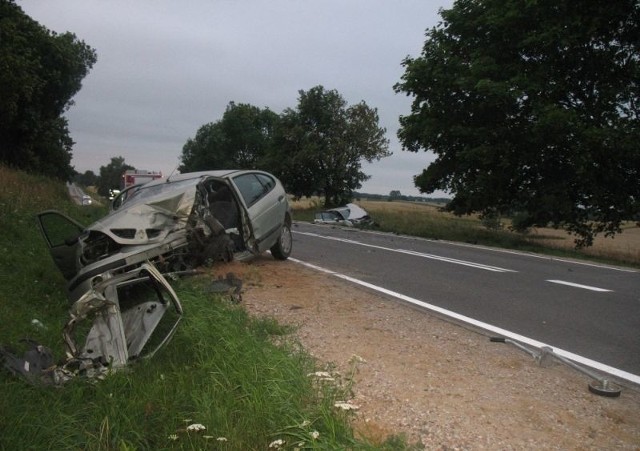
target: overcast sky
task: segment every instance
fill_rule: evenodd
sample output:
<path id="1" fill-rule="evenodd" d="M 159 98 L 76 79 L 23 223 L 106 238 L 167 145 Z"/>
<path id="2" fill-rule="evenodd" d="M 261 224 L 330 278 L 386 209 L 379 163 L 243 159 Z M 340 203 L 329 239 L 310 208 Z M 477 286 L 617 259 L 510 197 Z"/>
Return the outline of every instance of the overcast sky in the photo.
<path id="1" fill-rule="evenodd" d="M 78 172 L 97 171 L 115 156 L 124 156 L 125 162 L 139 169 L 158 170 L 169 175 L 178 165 L 183 146 L 203 124 L 220 120 L 229 102 L 246 103 L 278 113 L 297 106 L 298 92 L 321 84 L 327 90 L 336 89 L 350 105 L 363 101 L 378 110 L 381 126 L 385 127 L 393 155 L 362 168 L 372 178 L 363 185 L 362 192 L 385 194 L 398 189 L 404 194 L 418 195 L 412 180 L 433 158 L 433 154 L 402 151 L 396 136 L 399 116 L 409 114 L 410 98 L 392 91 L 403 73 L 401 62 L 407 56 L 418 56 L 425 41 L 425 31 L 439 23 L 439 8 L 450 8 L 453 0 L 191 0 L 187 1 L 147 0 L 18 0 L 18 4 L 31 17 L 49 29 L 58 32 L 70 31 L 97 51 L 98 61 L 86 78 L 67 115 L 74 146 L 72 164 Z"/>

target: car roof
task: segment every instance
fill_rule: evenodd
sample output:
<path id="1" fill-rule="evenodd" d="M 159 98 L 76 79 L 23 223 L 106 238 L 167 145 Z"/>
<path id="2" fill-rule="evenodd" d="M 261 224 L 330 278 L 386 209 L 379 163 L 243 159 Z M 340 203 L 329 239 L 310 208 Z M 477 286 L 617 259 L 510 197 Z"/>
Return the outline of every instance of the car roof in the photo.
<path id="1" fill-rule="evenodd" d="M 158 180 L 163 180 L 165 183 L 167 180 L 172 181 L 179 181 L 193 178 L 197 178 L 209 176 L 220 177 L 225 177 L 231 174 L 236 172 L 240 172 L 240 170 L 235 169 L 231 170 L 220 170 L 204 171 L 174 174 Z"/>
<path id="2" fill-rule="evenodd" d="M 250 173 L 263 173 L 267 174 L 266 172 L 257 170 L 226 169 L 228 170 L 220 170 L 204 171 L 184 173 L 173 174 L 166 177 L 154 180 L 147 183 L 143 186 L 152 186 L 169 182 L 169 183 L 174 182 L 205 177 L 212 177 L 227 178 L 233 174 Z"/>

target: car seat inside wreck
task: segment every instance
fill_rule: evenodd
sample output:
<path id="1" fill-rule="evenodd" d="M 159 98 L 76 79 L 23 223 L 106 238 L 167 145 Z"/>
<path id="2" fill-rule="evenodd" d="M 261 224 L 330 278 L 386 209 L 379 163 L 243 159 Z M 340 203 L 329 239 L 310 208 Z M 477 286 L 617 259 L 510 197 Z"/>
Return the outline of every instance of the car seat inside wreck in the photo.
<path id="1" fill-rule="evenodd" d="M 217 261 L 230 261 L 234 259 L 234 255 L 248 250 L 245 241 L 245 236 L 250 236 L 250 229 L 242 219 L 238 201 L 229 187 L 225 182 L 214 179 L 207 179 L 198 186 L 193 209 L 188 222 L 189 238 L 189 266 L 211 265 Z"/>

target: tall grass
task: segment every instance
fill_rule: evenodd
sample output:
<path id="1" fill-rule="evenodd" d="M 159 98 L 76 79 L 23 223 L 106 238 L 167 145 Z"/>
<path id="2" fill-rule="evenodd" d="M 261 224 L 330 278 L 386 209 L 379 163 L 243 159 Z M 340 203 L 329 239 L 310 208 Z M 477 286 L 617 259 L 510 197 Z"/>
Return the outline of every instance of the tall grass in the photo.
<path id="1" fill-rule="evenodd" d="M 382 202 L 366 201 L 361 204 L 374 218 L 380 230 L 438 240 L 446 240 L 506 247 L 524 246 L 525 242 L 521 236 L 504 230 L 490 230 L 483 226 L 476 216 L 457 216 L 441 211 L 440 207 L 427 204 L 396 202 Z"/>
<path id="2" fill-rule="evenodd" d="M 37 212 L 54 207 L 87 224 L 104 214 L 104 210 L 96 207 L 80 207 L 71 202 L 65 185 L 47 178 L 32 175 L 19 171 L 12 170 L 0 165 L 0 249 L 0 314 L 4 325 L 11 325 L 16 327 L 3 327 L 2 336 L 3 341 L 14 342 L 27 331 L 37 339 L 46 342 L 59 342 L 60 329 L 52 326 L 59 321 L 61 315 L 66 315 L 67 306 L 64 280 L 53 264 L 43 239 L 36 224 L 35 216 Z M 35 328 L 30 324 L 33 319 L 39 320 L 46 328 Z"/>
<path id="3" fill-rule="evenodd" d="M 351 428 L 349 414 L 335 408 L 334 401 L 349 397 L 349 383 L 323 383 L 310 376 L 318 370 L 318 363 L 305 352 L 288 329 L 269 318 L 252 319 L 241 306 L 231 304 L 208 291 L 210 279 L 202 277 L 174 282 L 185 313 L 172 341 L 154 357 L 134 364 L 101 380 L 90 381 L 79 377 L 60 388 L 31 385 L 0 368 L 0 449 L 56 449 L 117 450 L 177 449 L 266 450 L 275 440 L 284 440 L 286 449 L 406 449 L 405 443 L 395 437 L 375 446 L 356 436 Z M 3 327 L 0 331 L 0 344 L 18 346 L 21 338 L 28 337 L 51 348 L 57 359 L 63 358 L 61 330 L 69 315 L 64 282 L 49 256 L 34 220 L 34 214 L 41 210 L 55 208 L 88 222 L 105 211 L 73 205 L 61 183 L 0 167 L 0 274 L 2 285 L 0 292 L 0 313 Z M 188 426 L 201 423 L 206 430 L 190 431 Z"/>
<path id="4" fill-rule="evenodd" d="M 78 379 L 59 389 L 29 386 L 19 380 L 3 376 L 2 401 L 3 425 L 0 437 L 0 449 L 87 449 L 92 450 L 129 449 L 266 449 L 273 440 L 282 439 L 290 443 L 292 436 L 305 447 L 369 448 L 365 443 L 356 441 L 349 427 L 347 417 L 336 412 L 333 404 L 340 391 L 339 386 L 320 391 L 308 374 L 315 372 L 315 362 L 290 339 L 286 345 L 271 343 L 269 336 L 287 331 L 267 321 L 250 319 L 242 308 L 226 305 L 220 298 L 208 296 L 202 291 L 182 285 L 178 290 L 187 313 L 173 341 L 155 357 L 93 383 Z M 195 423 L 202 424 L 207 430 L 190 433 L 186 427 Z M 318 440 L 312 437 L 313 430 L 319 433 Z"/>
<path id="5" fill-rule="evenodd" d="M 575 249 L 574 237 L 561 230 L 551 229 L 537 229 L 528 234 L 517 233 L 508 229 L 509 220 L 505 218 L 501 228 L 489 229 L 477 216 L 458 216 L 442 211 L 440 207 L 422 203 L 364 201 L 360 203 L 374 218 L 380 230 L 432 239 L 454 241 L 527 251 L 565 257 L 593 260 L 607 263 L 622 264 L 640 267 L 640 233 L 634 224 L 626 225 L 623 234 L 627 239 L 626 245 L 619 245 L 625 239 L 619 235 L 616 242 L 613 238 L 598 237 L 593 247 L 581 249 Z"/>

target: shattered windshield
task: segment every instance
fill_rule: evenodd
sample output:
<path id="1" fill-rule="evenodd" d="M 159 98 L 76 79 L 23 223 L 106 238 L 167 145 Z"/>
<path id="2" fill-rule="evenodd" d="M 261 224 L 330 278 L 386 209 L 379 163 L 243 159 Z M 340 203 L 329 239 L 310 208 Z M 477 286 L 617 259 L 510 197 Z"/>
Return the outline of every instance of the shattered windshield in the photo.
<path id="1" fill-rule="evenodd" d="M 138 203 L 147 199 L 155 197 L 162 193 L 178 193 L 198 184 L 201 179 L 199 178 L 190 179 L 174 182 L 169 182 L 148 186 L 142 186 L 127 198 L 126 203 L 129 204 Z"/>

